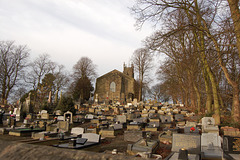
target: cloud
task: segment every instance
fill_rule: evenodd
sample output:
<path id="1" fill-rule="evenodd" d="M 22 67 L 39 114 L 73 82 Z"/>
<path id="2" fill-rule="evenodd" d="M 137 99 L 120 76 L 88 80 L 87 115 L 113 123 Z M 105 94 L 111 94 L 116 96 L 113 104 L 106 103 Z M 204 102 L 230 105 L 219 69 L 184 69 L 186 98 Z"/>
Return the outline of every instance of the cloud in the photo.
<path id="1" fill-rule="evenodd" d="M 0 30 L 1 40 L 14 40 L 21 44 L 27 44 L 32 51 L 32 57 L 36 57 L 38 54 L 45 53 L 50 54 L 53 60 L 64 65 L 69 69 L 83 56 L 89 56 L 98 66 L 99 74 L 105 73 L 113 69 L 117 69 L 122 70 L 122 66 L 123 62 L 128 62 L 129 59 L 134 50 L 141 46 L 141 40 L 152 32 L 149 28 L 144 29 L 140 32 L 135 30 L 134 25 L 135 22 L 133 17 L 129 13 L 128 8 L 134 1 L 126 0 L 44 0 L 0 0 Z"/>

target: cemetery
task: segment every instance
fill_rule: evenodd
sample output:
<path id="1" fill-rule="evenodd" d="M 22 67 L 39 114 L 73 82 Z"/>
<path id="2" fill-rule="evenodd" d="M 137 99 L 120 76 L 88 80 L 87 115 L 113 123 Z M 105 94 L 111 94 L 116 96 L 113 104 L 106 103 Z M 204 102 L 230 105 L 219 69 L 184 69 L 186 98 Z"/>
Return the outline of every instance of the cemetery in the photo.
<path id="1" fill-rule="evenodd" d="M 84 115 L 74 115 L 72 112 L 58 113 L 57 117 L 43 110 L 37 115 L 28 113 L 25 118 L 18 113 L 17 119 L 15 114 L 3 114 L 0 133 L 0 137 L 12 137 L 13 141 L 19 138 L 25 138 L 19 142 L 35 145 L 48 146 L 56 148 L 74 149 L 78 150 L 114 154 L 124 155 L 132 157 L 154 158 L 170 160 L 181 159 L 207 160 L 226 159 L 238 159 L 240 154 L 240 133 L 238 128 L 216 125 L 214 117 L 197 117 L 178 105 L 170 104 L 158 104 L 158 106 L 151 104 L 143 104 L 143 110 L 138 110 L 138 102 L 134 107 L 130 105 L 90 105 L 84 108 Z M 73 121 L 78 116 L 78 121 Z"/>
<path id="2" fill-rule="evenodd" d="M 37 159 L 41 160 L 64 159 L 105 159 L 109 160 L 118 159 L 198 160 L 240 160 L 240 0 L 114 0 L 91 1 L 83 0 L 55 0 L 33 1 L 1 0 L 0 5 L 1 31 L 0 51 L 0 160 L 14 160 Z"/>
<path id="3" fill-rule="evenodd" d="M 76 105 L 76 112 L 56 110 L 52 113 L 47 110 L 41 110 L 37 113 L 31 112 L 30 107 L 30 98 L 26 98 L 27 102 L 23 105 L 17 106 L 13 109 L 14 112 L 5 110 L 1 115 L 0 140 L 9 139 L 18 143 L 23 143 L 40 146 L 48 146 L 56 149 L 60 149 L 88 151 L 116 155 L 124 155 L 132 158 L 136 157 L 171 160 L 202 160 L 239 159 L 240 151 L 239 141 L 240 139 L 240 132 L 238 128 L 217 125 L 213 116 L 196 115 L 181 104 L 160 103 L 151 101 L 143 102 L 138 102 L 136 98 L 126 104 L 117 101 L 111 104 L 99 103 L 97 95 L 94 104 Z M 29 108 L 24 116 L 22 113 L 23 108 Z"/>

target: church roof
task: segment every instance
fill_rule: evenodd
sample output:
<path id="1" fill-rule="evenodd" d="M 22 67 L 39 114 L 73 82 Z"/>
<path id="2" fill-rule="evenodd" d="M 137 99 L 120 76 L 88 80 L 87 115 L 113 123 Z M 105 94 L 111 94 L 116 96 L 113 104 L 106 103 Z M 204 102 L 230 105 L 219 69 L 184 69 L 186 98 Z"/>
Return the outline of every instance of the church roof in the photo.
<path id="1" fill-rule="evenodd" d="M 107 76 L 108 75 L 115 73 L 117 73 L 119 75 L 129 79 L 134 79 L 134 78 L 119 71 L 115 69 L 111 71 L 97 78 L 97 79 L 101 79 Z"/>

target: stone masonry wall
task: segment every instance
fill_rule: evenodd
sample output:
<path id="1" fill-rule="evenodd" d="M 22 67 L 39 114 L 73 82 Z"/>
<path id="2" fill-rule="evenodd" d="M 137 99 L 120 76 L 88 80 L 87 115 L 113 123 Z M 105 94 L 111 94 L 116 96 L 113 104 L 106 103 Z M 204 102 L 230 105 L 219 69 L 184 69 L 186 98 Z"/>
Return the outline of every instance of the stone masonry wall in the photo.
<path id="1" fill-rule="evenodd" d="M 141 160 L 142 158 L 130 156 L 119 155 L 115 155 L 102 153 L 98 153 L 79 150 L 67 149 L 62 149 L 48 146 L 38 145 L 27 144 L 15 142 L 12 142 L 0 140 L 0 159 L 3 160 L 54 160 L 105 160 L 123 160 L 127 159 L 136 160 Z"/>

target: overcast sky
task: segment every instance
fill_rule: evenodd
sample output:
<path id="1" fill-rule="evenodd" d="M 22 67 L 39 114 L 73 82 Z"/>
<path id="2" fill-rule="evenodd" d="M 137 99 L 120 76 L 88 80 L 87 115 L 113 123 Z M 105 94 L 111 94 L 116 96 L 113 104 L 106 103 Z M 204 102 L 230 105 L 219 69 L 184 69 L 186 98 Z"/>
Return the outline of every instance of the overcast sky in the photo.
<path id="1" fill-rule="evenodd" d="M 114 69 L 122 71 L 124 61 L 128 64 L 131 56 L 134 50 L 141 47 L 141 41 L 152 33 L 152 28 L 145 25 L 140 31 L 136 31 L 134 26 L 135 20 L 128 7 L 131 7 L 135 0 L 0 0 L 0 40 L 14 40 L 18 44 L 24 45 L 25 43 L 31 50 L 31 59 L 35 58 L 40 54 L 46 53 L 51 56 L 51 60 L 56 62 L 65 66 L 67 70 L 71 71 L 73 66 L 81 57 L 86 56 L 93 60 L 93 63 L 97 65 L 97 73 L 100 76 Z"/>

